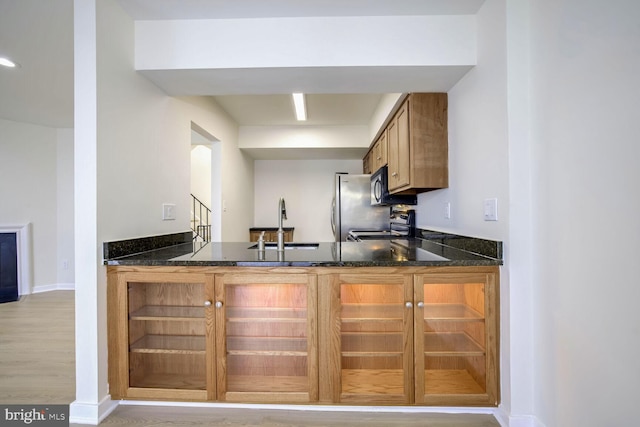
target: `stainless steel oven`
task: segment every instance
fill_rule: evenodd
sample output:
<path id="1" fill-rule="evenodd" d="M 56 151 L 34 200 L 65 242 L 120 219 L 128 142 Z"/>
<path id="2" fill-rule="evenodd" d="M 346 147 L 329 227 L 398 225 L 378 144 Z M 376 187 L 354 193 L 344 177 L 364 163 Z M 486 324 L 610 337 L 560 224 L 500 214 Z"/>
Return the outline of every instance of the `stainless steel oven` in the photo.
<path id="1" fill-rule="evenodd" d="M 415 237 L 415 211 L 395 207 L 391 209 L 390 218 L 390 229 L 386 230 L 351 230 L 347 237 L 347 241 L 379 240 L 409 238 Z"/>

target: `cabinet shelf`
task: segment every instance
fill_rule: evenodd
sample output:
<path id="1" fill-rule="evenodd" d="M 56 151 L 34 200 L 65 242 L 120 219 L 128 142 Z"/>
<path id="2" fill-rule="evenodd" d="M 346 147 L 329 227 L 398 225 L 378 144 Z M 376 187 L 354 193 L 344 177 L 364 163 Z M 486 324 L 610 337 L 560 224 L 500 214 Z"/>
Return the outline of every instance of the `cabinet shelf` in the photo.
<path id="1" fill-rule="evenodd" d="M 152 353 L 175 354 L 205 354 L 205 336 L 189 336 L 167 335 L 145 335 L 130 346 L 131 353 Z"/>
<path id="2" fill-rule="evenodd" d="M 255 351 L 281 351 L 302 352 L 306 352 L 307 348 L 307 337 L 245 337 L 227 336 L 227 347 L 228 351 L 244 351 L 248 352 Z"/>
<path id="3" fill-rule="evenodd" d="M 133 387 L 146 388 L 173 389 L 182 390 L 206 390 L 206 382 L 204 376 L 200 375 L 174 374 L 160 373 L 155 373 L 153 374 L 149 374 L 142 378 L 136 380 L 135 383 L 131 384 Z"/>
<path id="4" fill-rule="evenodd" d="M 485 352 L 483 348 L 464 332 L 453 332 L 449 333 L 424 333 L 424 352 L 425 356 L 484 356 Z"/>
<path id="5" fill-rule="evenodd" d="M 373 320 L 379 321 L 384 320 L 397 320 L 402 321 L 404 316 L 403 312 L 404 306 L 400 304 L 356 304 L 342 303 L 341 317 L 343 322 L 347 321 L 350 322 L 354 321 Z"/>
<path id="6" fill-rule="evenodd" d="M 236 317 L 232 318 L 226 318 L 227 323 L 253 323 L 257 322 L 264 323 L 306 323 L 308 319 L 304 318 L 276 317 L 262 318 L 246 317 Z"/>
<path id="7" fill-rule="evenodd" d="M 273 350 L 228 350 L 227 353 L 230 356 L 285 356 L 304 357 L 308 356 L 306 351 Z"/>
<path id="8" fill-rule="evenodd" d="M 341 374 L 342 390 L 343 394 L 357 394 L 370 395 L 374 394 L 387 395 L 391 395 L 395 394 L 400 395 L 404 394 L 404 374 L 402 369 L 343 369 Z"/>
<path id="9" fill-rule="evenodd" d="M 350 351 L 346 352 L 342 352 L 341 355 L 344 357 L 355 357 L 359 358 L 368 357 L 387 357 L 402 356 L 404 352 L 400 351 L 381 351 L 373 352 L 375 351 L 367 352 L 359 352 Z"/>
<path id="10" fill-rule="evenodd" d="M 287 307 L 283 308 L 279 307 L 226 307 L 226 316 L 231 320 L 235 318 L 239 318 L 256 320 L 269 319 L 300 319 L 300 321 L 306 321 L 307 317 L 307 308 L 295 308 Z"/>
<path id="11" fill-rule="evenodd" d="M 204 307 L 182 306 L 173 306 L 147 305 L 129 314 L 130 320 L 144 320 L 151 321 L 155 320 L 170 321 L 190 321 L 204 319 L 205 312 Z"/>
<path id="12" fill-rule="evenodd" d="M 484 316 L 475 310 L 464 304 L 426 303 L 428 304 L 424 304 L 424 320 L 465 321 L 480 321 L 484 320 Z"/>
<path id="13" fill-rule="evenodd" d="M 468 371 L 464 370 L 427 370 L 425 373 L 425 394 L 432 395 L 441 394 L 439 395 L 462 394 L 481 394 L 485 393 L 484 388 L 474 380 Z"/>
<path id="14" fill-rule="evenodd" d="M 276 375 L 272 376 L 250 375 L 228 375 L 227 380 L 228 390 L 235 392 L 262 392 L 273 393 L 304 392 L 308 390 L 309 384 L 307 376 L 288 376 Z"/>

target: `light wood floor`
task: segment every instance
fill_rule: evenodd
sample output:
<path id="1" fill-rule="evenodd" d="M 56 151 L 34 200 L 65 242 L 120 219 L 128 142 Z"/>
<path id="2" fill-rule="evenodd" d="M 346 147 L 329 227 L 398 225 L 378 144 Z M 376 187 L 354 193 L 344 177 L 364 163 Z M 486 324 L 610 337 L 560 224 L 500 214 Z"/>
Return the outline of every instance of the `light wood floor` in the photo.
<path id="1" fill-rule="evenodd" d="M 18 302 L 0 304 L 0 404 L 67 404 L 75 400 L 74 300 L 74 293 L 70 291 L 55 291 L 22 297 Z M 138 425 L 142 426 L 273 427 L 395 427 L 500 427 L 494 417 L 487 415 L 474 415 L 342 412 L 324 411 L 299 411 L 244 409 L 143 406 L 120 405 L 101 425 L 108 426 Z"/>
<path id="2" fill-rule="evenodd" d="M 31 403 L 70 404 L 75 398 L 74 291 L 54 291 L 24 296 L 18 301 L 0 304 L 0 403 L 9 404 Z"/>

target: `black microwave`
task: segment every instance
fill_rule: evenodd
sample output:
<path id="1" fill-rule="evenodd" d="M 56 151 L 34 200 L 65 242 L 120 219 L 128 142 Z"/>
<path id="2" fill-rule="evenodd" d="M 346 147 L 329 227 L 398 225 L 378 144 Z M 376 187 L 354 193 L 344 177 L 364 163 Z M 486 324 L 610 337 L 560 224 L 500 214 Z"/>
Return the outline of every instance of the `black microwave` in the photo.
<path id="1" fill-rule="evenodd" d="M 390 194 L 388 190 L 388 170 L 387 166 L 383 166 L 371 176 L 371 205 L 378 205 L 382 206 L 399 204 L 412 205 L 417 205 L 417 195 L 400 195 Z"/>

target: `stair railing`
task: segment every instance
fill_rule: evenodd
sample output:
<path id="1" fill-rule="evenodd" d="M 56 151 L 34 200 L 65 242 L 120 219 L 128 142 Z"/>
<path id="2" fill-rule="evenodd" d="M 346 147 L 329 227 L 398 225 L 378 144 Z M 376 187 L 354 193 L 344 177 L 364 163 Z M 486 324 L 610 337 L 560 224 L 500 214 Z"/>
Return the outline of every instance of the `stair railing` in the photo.
<path id="1" fill-rule="evenodd" d="M 211 210 L 195 196 L 191 193 L 192 201 L 192 210 L 191 227 L 194 234 L 194 240 L 201 239 L 206 242 L 211 241 L 211 223 L 210 225 Z"/>

